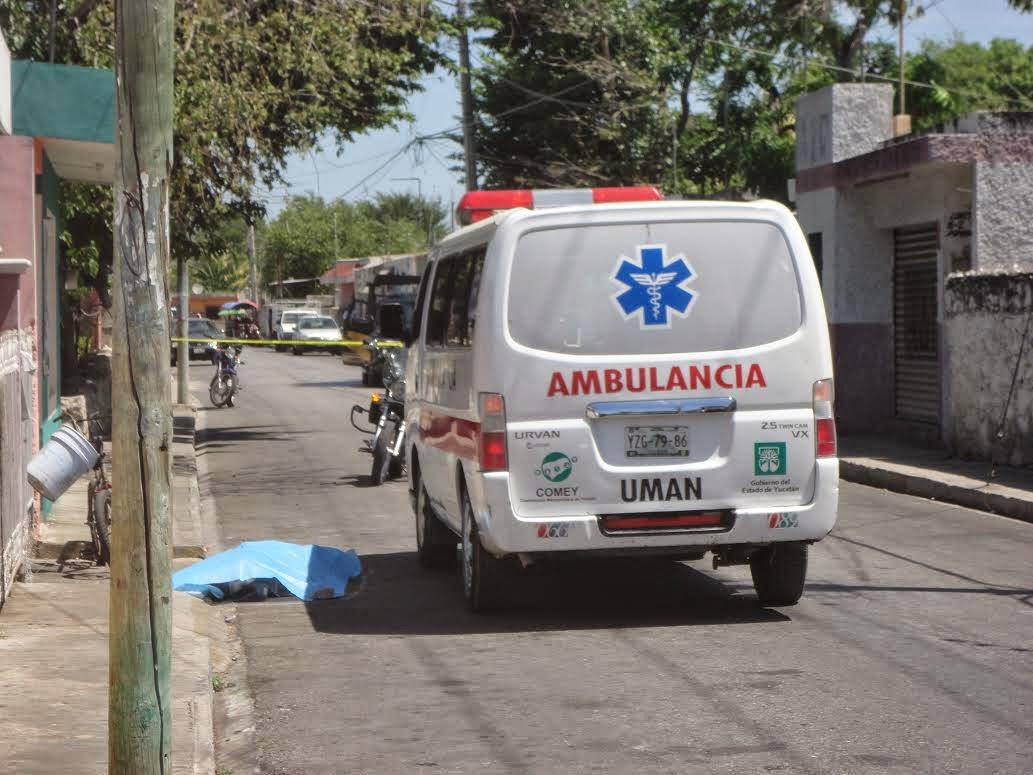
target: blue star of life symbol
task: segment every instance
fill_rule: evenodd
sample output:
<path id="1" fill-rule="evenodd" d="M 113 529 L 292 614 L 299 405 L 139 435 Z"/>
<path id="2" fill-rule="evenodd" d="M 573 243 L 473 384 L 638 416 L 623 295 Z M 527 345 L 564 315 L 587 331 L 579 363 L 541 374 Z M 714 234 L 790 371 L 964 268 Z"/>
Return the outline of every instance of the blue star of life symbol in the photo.
<path id="1" fill-rule="evenodd" d="M 618 292 L 613 298 L 626 320 L 637 315 L 641 328 L 669 328 L 671 324 L 670 313 L 685 318 L 697 294 L 681 286 L 697 276 L 682 254 L 673 257 L 669 263 L 665 263 L 666 245 L 644 245 L 637 247 L 640 263 L 636 264 L 625 256 L 621 256 L 613 279 L 628 288 Z"/>

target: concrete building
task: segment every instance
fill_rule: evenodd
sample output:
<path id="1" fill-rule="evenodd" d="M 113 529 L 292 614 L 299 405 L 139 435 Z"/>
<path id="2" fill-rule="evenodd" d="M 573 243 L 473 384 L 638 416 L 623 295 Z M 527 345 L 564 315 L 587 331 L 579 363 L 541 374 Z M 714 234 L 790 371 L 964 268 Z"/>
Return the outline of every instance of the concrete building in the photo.
<path id="1" fill-rule="evenodd" d="M 0 35 L 0 394 L 0 605 L 25 556 L 40 517 L 49 511 L 49 502 L 41 502 L 25 481 L 25 464 L 60 424 L 61 361 L 60 356 L 61 294 L 66 282 L 60 260 L 59 185 L 60 179 L 111 184 L 114 170 L 114 75 L 112 71 L 12 60 Z"/>
<path id="2" fill-rule="evenodd" d="M 842 430 L 896 433 L 937 443 L 962 456 L 990 457 L 1015 464 L 1033 463 L 1033 346 L 1022 339 L 1033 301 L 1033 114 L 981 113 L 959 119 L 930 132 L 893 137 L 892 86 L 880 84 L 838 84 L 804 96 L 797 104 L 796 179 L 790 182 L 799 219 L 808 237 L 821 277 L 833 342 L 839 423 Z"/>

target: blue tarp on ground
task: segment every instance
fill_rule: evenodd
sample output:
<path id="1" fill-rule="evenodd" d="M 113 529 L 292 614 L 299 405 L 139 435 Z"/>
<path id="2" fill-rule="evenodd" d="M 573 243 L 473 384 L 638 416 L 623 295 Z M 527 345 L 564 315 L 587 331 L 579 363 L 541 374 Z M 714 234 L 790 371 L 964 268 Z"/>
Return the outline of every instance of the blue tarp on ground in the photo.
<path id="1" fill-rule="evenodd" d="M 175 573 L 172 580 L 174 590 L 222 599 L 225 592 L 213 585 L 258 579 L 276 579 L 295 596 L 307 601 L 319 598 L 343 597 L 349 579 L 361 575 L 361 564 L 354 550 L 312 545 L 300 545 L 277 541 L 268 540 L 242 543 L 237 547 L 207 558 Z"/>

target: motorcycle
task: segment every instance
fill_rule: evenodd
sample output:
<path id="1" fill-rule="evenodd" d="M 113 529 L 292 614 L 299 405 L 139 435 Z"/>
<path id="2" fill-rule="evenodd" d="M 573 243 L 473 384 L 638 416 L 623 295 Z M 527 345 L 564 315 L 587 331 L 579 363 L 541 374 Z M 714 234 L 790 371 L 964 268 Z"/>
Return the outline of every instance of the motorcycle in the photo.
<path id="1" fill-rule="evenodd" d="M 373 393 L 368 409 L 358 404 L 352 407 L 350 418 L 351 424 L 360 432 L 371 435 L 362 451 L 372 453 L 371 482 L 375 485 L 381 485 L 385 480 L 403 477 L 405 470 L 405 435 L 407 426 L 404 411 L 406 350 L 401 348 L 384 348 L 382 358 L 385 393 Z M 370 425 L 375 426 L 373 431 L 360 427 L 355 420 L 356 414 L 365 414 Z"/>
<path id="2" fill-rule="evenodd" d="M 261 339 L 261 333 L 257 324 L 253 321 L 249 319 L 244 319 L 238 326 L 238 338 L 245 339 L 252 339 L 256 340 Z"/>
<path id="3" fill-rule="evenodd" d="M 236 394 L 239 390 L 238 366 L 242 364 L 240 357 L 242 346 L 220 345 L 215 349 L 213 360 L 216 370 L 210 383 L 209 390 L 210 399 L 214 407 L 233 406 Z"/>

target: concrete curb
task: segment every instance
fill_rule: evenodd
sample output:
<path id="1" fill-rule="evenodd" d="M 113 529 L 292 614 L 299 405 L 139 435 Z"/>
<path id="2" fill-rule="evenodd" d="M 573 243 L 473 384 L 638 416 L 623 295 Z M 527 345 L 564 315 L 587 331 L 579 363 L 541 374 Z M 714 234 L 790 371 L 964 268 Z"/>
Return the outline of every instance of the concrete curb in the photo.
<path id="1" fill-rule="evenodd" d="M 215 772 L 214 719 L 214 691 L 212 674 L 212 640 L 216 634 L 212 626 L 212 612 L 206 603 L 183 593 L 174 593 L 173 608 L 172 747 L 172 772 L 176 775 L 208 775 Z M 186 478 L 186 493 L 186 509 L 177 509 L 173 526 L 174 560 L 207 557 L 202 519 L 195 450 L 196 436 L 196 411 L 191 405 L 173 405 L 173 441 L 177 462 L 174 478 Z M 179 562 L 176 567 L 182 567 L 189 563 Z"/>
<path id="2" fill-rule="evenodd" d="M 909 466 L 891 464 L 881 461 L 840 458 L 840 475 L 843 480 L 974 509 L 1033 523 L 1033 501 L 1028 494 L 1021 491 L 993 484 L 988 485 L 970 478 L 951 474 L 934 472 Z"/>
<path id="3" fill-rule="evenodd" d="M 222 770 L 236 773 L 258 772 L 254 700 L 247 682 L 247 660 L 237 623 L 237 605 L 224 603 L 217 606 L 206 606 L 213 638 L 210 643 L 213 675 L 217 673 L 223 684 L 222 690 L 214 697 L 214 725 L 218 729 L 219 743 L 215 764 Z M 200 524 L 205 545 L 215 552 L 224 550 L 219 534 L 216 508 L 203 447 L 205 427 L 205 416 L 197 413 L 197 433 L 202 443 L 201 453 L 195 458 L 200 504 Z"/>

